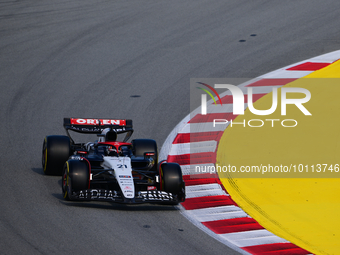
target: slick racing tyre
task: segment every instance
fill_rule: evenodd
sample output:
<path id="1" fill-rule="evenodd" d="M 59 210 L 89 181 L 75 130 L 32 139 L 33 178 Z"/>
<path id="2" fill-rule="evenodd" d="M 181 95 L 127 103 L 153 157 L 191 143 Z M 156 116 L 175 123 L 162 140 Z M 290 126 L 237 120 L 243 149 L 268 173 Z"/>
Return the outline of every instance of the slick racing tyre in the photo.
<path id="1" fill-rule="evenodd" d="M 76 160 L 72 159 L 67 161 L 66 162 L 63 169 L 62 180 L 62 188 L 63 196 L 65 200 L 72 200 L 72 196 L 73 192 L 76 192 L 81 190 L 85 190 L 89 188 L 90 175 L 89 170 L 88 163 L 87 165 L 86 161 Z"/>
<path id="2" fill-rule="evenodd" d="M 68 159 L 71 153 L 70 137 L 65 136 L 54 135 L 56 136 L 49 136 L 45 137 L 43 145 L 42 156 L 42 164 L 43 170 L 46 175 L 61 175 L 62 173 L 63 167 L 65 163 Z"/>
<path id="3" fill-rule="evenodd" d="M 177 196 L 179 202 L 183 202 L 185 199 L 185 184 L 183 180 L 182 173 L 181 169 L 179 164 L 175 163 L 162 163 L 160 167 L 161 172 L 162 188 L 165 192 L 171 193 L 175 196 Z"/>
<path id="4" fill-rule="evenodd" d="M 149 139 L 134 139 L 133 141 L 132 139 L 133 152 L 134 156 L 140 157 L 144 157 L 144 153 L 148 152 L 149 153 L 154 153 L 154 155 L 150 157 L 152 157 L 154 161 L 154 167 L 150 170 L 155 171 L 157 171 L 158 157 L 158 153 L 157 144 L 155 140 Z"/>

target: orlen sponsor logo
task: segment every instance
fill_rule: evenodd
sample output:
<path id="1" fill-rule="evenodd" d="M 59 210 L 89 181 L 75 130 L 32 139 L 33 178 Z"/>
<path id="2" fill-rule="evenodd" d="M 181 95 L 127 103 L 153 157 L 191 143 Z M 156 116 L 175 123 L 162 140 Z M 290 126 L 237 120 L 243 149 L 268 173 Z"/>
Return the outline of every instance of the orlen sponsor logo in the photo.
<path id="1" fill-rule="evenodd" d="M 100 124 L 103 125 L 117 125 L 124 126 L 126 125 L 126 121 L 124 120 L 106 119 L 87 119 L 75 118 L 71 118 L 71 124 L 78 125 L 98 125 L 100 120 Z"/>

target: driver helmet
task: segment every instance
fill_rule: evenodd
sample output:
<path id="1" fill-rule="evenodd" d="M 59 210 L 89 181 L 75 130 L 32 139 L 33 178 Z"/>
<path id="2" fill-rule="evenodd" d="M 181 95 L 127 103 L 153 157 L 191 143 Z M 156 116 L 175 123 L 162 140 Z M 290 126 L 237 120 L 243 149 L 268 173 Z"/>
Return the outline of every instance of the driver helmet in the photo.
<path id="1" fill-rule="evenodd" d="M 106 150 L 106 154 L 109 156 L 118 156 L 118 153 L 115 147 L 113 146 L 107 146 Z"/>

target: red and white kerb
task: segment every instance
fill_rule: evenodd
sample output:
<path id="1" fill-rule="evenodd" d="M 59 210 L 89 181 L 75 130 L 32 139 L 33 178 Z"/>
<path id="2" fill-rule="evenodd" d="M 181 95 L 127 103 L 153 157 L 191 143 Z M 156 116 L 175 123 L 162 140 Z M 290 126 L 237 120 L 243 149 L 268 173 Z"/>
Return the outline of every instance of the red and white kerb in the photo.
<path id="1" fill-rule="evenodd" d="M 176 127 L 168 137 L 161 150 L 160 157 L 170 162 L 180 163 L 186 185 L 186 201 L 181 204 L 181 211 L 193 223 L 216 239 L 243 254 L 258 254 L 275 255 L 280 254 L 291 255 L 295 254 L 304 255 L 311 253 L 270 232 L 260 225 L 256 220 L 252 218 L 238 206 L 225 189 L 217 174 L 213 179 L 211 174 L 197 173 L 194 178 L 190 174 L 195 166 L 199 165 L 203 166 L 214 165 L 216 161 L 216 153 L 220 139 L 226 127 L 218 129 L 212 127 L 211 123 L 213 119 L 228 116 L 233 119 L 232 108 L 232 98 L 230 94 L 222 96 L 221 99 L 225 112 L 211 110 L 207 115 L 202 115 L 199 110 L 196 114 L 189 115 L 180 123 Z M 255 82 L 253 80 L 242 86 L 246 94 L 246 87 L 256 87 L 257 94 L 253 93 L 253 102 L 272 91 L 273 86 L 277 88 L 327 66 L 340 58 L 340 50 L 323 55 L 285 67 L 258 77 Z M 247 100 L 247 94 L 244 99 Z"/>

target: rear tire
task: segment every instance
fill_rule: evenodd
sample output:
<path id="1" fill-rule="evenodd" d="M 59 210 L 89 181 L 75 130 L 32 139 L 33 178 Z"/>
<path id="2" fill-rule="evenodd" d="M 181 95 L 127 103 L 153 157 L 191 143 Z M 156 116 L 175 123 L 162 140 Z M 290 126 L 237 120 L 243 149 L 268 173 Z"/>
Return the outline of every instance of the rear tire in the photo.
<path id="1" fill-rule="evenodd" d="M 179 202 L 184 202 L 185 198 L 185 182 L 184 184 L 181 168 L 179 164 L 175 163 L 165 163 L 161 164 L 161 174 L 163 187 L 161 188 L 166 192 L 171 193 L 178 198 Z"/>
<path id="2" fill-rule="evenodd" d="M 133 152 L 134 156 L 140 157 L 144 157 L 144 153 L 147 152 L 148 152 L 154 153 L 154 157 L 153 155 L 152 157 L 154 161 L 154 167 L 150 170 L 155 171 L 157 171 L 158 159 L 158 150 L 156 141 L 151 139 L 134 139 L 133 141 L 132 139 Z"/>
<path id="3" fill-rule="evenodd" d="M 75 192 L 88 189 L 89 185 L 90 177 L 89 168 L 86 162 L 85 161 L 75 160 L 68 160 L 65 164 L 64 166 L 62 178 L 62 188 L 63 196 L 65 200 L 72 200 L 71 196 L 73 192 Z"/>
<path id="4" fill-rule="evenodd" d="M 56 135 L 54 136 L 49 136 L 45 137 L 43 145 L 42 156 L 42 164 L 43 170 L 46 175 L 61 175 L 63 170 L 63 166 L 68 159 L 71 153 L 71 145 L 70 138 L 66 136 L 60 136 Z"/>

